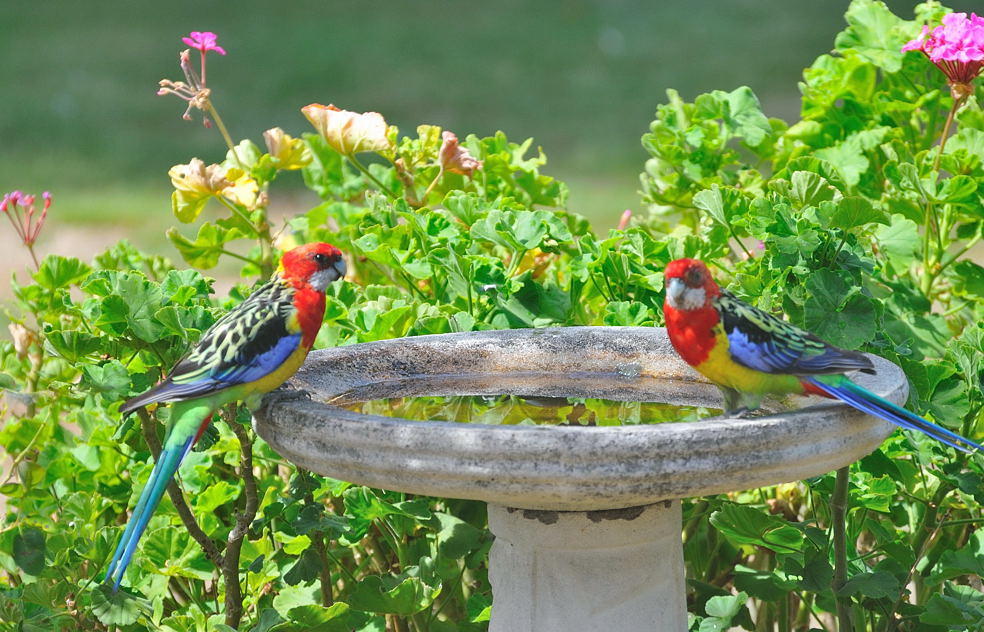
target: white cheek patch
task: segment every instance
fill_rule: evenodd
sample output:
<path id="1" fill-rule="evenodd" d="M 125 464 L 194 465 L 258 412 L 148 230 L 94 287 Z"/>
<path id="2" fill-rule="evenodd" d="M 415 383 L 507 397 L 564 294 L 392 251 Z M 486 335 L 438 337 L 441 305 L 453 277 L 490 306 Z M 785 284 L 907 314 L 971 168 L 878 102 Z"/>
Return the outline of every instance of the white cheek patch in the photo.
<path id="1" fill-rule="evenodd" d="M 668 294 L 668 302 L 672 308 L 686 311 L 700 309 L 704 307 L 706 299 L 706 291 L 702 288 L 688 288 L 680 295 Z"/>
<path id="2" fill-rule="evenodd" d="M 308 282 L 311 287 L 320 292 L 325 290 L 329 284 L 338 278 L 338 272 L 332 268 L 328 268 L 328 269 L 317 271 L 310 276 Z"/>
<path id="3" fill-rule="evenodd" d="M 704 307 L 706 299 L 706 291 L 702 288 L 697 288 L 693 289 L 689 289 L 684 293 L 683 302 L 685 310 L 692 310 Z"/>

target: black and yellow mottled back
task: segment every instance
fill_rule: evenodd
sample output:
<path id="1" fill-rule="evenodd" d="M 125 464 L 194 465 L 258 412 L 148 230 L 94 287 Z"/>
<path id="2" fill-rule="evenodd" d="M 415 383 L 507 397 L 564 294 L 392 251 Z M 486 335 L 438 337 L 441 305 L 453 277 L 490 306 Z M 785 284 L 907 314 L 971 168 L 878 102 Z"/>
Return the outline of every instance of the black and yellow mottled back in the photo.
<path id="1" fill-rule="evenodd" d="M 809 375 L 839 373 L 856 370 L 873 373 L 873 365 L 867 357 L 860 353 L 842 349 L 825 342 L 812 334 L 740 300 L 729 292 L 723 291 L 714 300 L 714 305 L 721 317 L 722 324 L 729 341 L 729 352 L 735 362 L 751 369 L 773 374 Z"/>
<path id="2" fill-rule="evenodd" d="M 292 318 L 296 310 L 293 302 L 294 289 L 282 280 L 276 279 L 259 288 L 237 307 L 226 314 L 207 330 L 194 348 L 175 365 L 165 381 L 145 393 L 126 402 L 120 409 L 125 413 L 150 403 L 186 400 L 211 394 L 220 390 L 260 379 L 281 365 L 287 357 L 297 349 L 301 340 L 301 332 L 292 328 Z"/>

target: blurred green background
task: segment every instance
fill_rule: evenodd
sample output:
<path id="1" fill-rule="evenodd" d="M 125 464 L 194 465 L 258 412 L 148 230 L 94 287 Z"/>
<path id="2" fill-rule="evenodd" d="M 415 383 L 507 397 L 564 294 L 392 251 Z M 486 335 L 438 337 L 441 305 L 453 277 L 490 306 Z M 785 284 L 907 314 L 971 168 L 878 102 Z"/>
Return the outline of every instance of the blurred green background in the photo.
<path id="1" fill-rule="evenodd" d="M 551 160 L 546 171 L 571 184 L 570 207 L 591 217 L 599 227 L 612 226 L 624 208 L 638 208 L 637 181 L 645 156 L 638 141 L 669 86 L 689 100 L 701 92 L 747 84 L 757 92 L 768 115 L 795 118 L 798 107 L 797 81 L 803 68 L 832 45 L 848 2 L 733 0 L 559 0 L 478 2 L 372 2 L 309 0 L 275 3 L 263 0 L 138 2 L 119 0 L 92 2 L 27 2 L 0 0 L 0 143 L 0 190 L 51 191 L 56 201 L 40 251 L 71 250 L 81 255 L 121 236 L 177 258 L 161 231 L 170 224 L 168 167 L 196 156 L 217 162 L 226 150 L 217 132 L 179 118 L 185 105 L 176 98 L 155 96 L 159 78 L 180 79 L 177 58 L 181 36 L 192 30 L 215 30 L 228 56 L 210 56 L 209 79 L 216 105 L 236 140 L 247 136 L 260 144 L 263 130 L 277 125 L 294 134 L 310 130 L 298 109 L 309 102 L 333 103 L 345 109 L 378 111 L 407 133 L 425 121 L 449 128 L 461 135 L 503 130 L 515 141 L 532 135 Z M 305 208 L 314 201 L 297 180 L 281 178 L 272 193 L 273 211 Z M 910 19 L 915 2 L 888 2 L 891 9 Z M 951 7 L 969 9 L 974 2 L 953 2 Z"/>

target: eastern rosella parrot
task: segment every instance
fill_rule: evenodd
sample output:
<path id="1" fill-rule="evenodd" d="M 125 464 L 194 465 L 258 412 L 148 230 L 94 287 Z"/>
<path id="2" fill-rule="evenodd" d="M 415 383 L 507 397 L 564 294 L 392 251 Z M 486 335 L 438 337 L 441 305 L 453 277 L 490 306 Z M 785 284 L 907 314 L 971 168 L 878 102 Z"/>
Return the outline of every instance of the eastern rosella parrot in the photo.
<path id="1" fill-rule="evenodd" d="M 118 588 L 140 538 L 180 463 L 209 424 L 214 413 L 226 404 L 241 400 L 251 409 L 257 408 L 264 394 L 278 387 L 298 369 L 311 349 L 322 323 L 325 309 L 325 290 L 330 283 L 344 276 L 345 266 L 340 250 L 326 243 L 311 243 L 293 249 L 284 254 L 277 271 L 269 282 L 262 286 L 205 332 L 196 346 L 175 365 L 165 380 L 148 391 L 127 401 L 119 410 L 125 414 L 152 403 L 173 402 L 161 452 L 135 507 L 107 570 L 106 581 L 114 580 L 114 590 Z"/>
<path id="2" fill-rule="evenodd" d="M 952 447 L 967 453 L 984 450 L 981 445 L 927 420 L 874 394 L 852 382 L 844 373 L 855 370 L 871 374 L 875 372 L 871 361 L 864 354 L 838 348 L 801 329 L 741 301 L 715 283 L 706 265 L 695 259 L 678 259 L 668 265 L 664 273 L 666 293 L 664 313 L 668 335 L 674 348 L 682 358 L 720 388 L 723 394 L 727 412 L 733 414 L 753 410 L 759 406 L 764 395 L 810 394 L 838 399 L 862 411 L 908 429 L 920 431 Z"/>

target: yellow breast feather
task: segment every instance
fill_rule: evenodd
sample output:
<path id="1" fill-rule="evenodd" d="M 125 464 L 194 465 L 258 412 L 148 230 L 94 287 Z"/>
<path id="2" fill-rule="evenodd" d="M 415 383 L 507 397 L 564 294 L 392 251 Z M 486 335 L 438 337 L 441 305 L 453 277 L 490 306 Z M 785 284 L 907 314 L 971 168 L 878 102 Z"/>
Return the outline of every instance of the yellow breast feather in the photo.
<path id="1" fill-rule="evenodd" d="M 798 393 L 802 391 L 799 380 L 793 376 L 770 374 L 748 368 L 734 361 L 729 352 L 729 339 L 720 324 L 714 328 L 716 343 L 708 355 L 707 359 L 695 368 L 711 381 L 739 391 L 757 393 Z"/>

